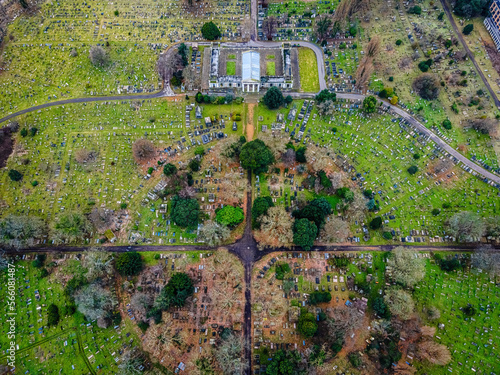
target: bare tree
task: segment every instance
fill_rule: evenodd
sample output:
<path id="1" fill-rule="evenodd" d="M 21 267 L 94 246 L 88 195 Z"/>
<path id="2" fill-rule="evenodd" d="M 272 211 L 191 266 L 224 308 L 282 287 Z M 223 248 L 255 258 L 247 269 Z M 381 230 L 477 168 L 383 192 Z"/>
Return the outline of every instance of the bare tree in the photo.
<path id="1" fill-rule="evenodd" d="M 143 370 L 141 368 L 143 362 L 137 350 L 132 349 L 128 349 L 122 355 L 120 363 L 117 365 L 120 370 L 120 374 L 127 375 L 138 375 L 143 373 Z"/>
<path id="2" fill-rule="evenodd" d="M 361 326 L 363 321 L 363 315 L 356 308 L 350 307 L 334 307 L 331 314 L 334 318 L 327 320 L 328 331 L 331 336 L 337 337 L 341 335 L 349 336 Z"/>
<path id="3" fill-rule="evenodd" d="M 407 250 L 401 246 L 397 246 L 392 252 L 392 256 L 388 260 L 388 264 L 392 269 L 392 277 L 396 282 L 408 287 L 414 287 L 425 275 L 425 260 L 419 257 L 417 252 Z"/>
<path id="4" fill-rule="evenodd" d="M 484 235 L 485 231 L 485 224 L 483 220 L 476 214 L 471 212 L 463 211 L 464 212 L 457 213 L 450 218 L 448 220 L 446 224 L 447 233 L 456 238 L 460 242 L 471 242 L 475 241 Z"/>
<path id="5" fill-rule="evenodd" d="M 78 149 L 75 153 L 75 159 L 77 163 L 82 164 L 88 164 L 95 163 L 98 159 L 99 152 L 94 150 L 80 149 Z"/>
<path id="6" fill-rule="evenodd" d="M 414 302 L 410 294 L 405 291 L 401 289 L 392 288 L 388 289 L 384 298 L 385 303 L 388 305 L 390 310 L 392 314 L 398 316 L 401 320 L 406 320 L 410 319 L 413 314 L 414 310 Z"/>
<path id="7" fill-rule="evenodd" d="M 83 287 L 75 296 L 75 303 L 79 311 L 85 316 L 87 320 L 94 320 L 101 318 L 108 317 L 116 303 L 110 291 L 103 288 L 97 284 L 90 284 Z"/>
<path id="8" fill-rule="evenodd" d="M 235 334 L 231 334 L 228 338 L 222 341 L 215 350 L 215 357 L 223 374 L 228 375 L 235 375 L 244 374 L 248 366 L 243 357 L 244 345 L 241 337 L 236 336 Z"/>
<path id="9" fill-rule="evenodd" d="M 142 138 L 137 140 L 133 143 L 132 149 L 134 158 L 138 164 L 149 160 L 153 158 L 156 154 L 156 150 L 154 144 L 150 141 L 146 139 Z"/>
<path id="10" fill-rule="evenodd" d="M 379 37 L 378 36 L 374 36 L 369 42 L 366 48 L 366 54 L 369 58 L 374 59 L 376 58 L 379 53 L 381 49 L 381 42 Z"/>
<path id="11" fill-rule="evenodd" d="M 276 18 L 274 16 L 270 16 L 266 18 L 265 18 L 262 24 L 262 29 L 268 40 L 272 40 L 272 35 L 276 32 L 277 22 Z"/>
<path id="12" fill-rule="evenodd" d="M 493 247 L 489 245 L 482 245 L 477 247 L 472 256 L 472 266 L 483 271 L 487 272 L 493 276 L 500 276 L 500 252 L 495 251 Z"/>
<path id="13" fill-rule="evenodd" d="M 333 101 L 331 100 L 327 100 L 323 102 L 322 102 L 317 106 L 319 115 L 321 116 L 326 117 L 332 116 L 335 111 L 335 105 Z"/>
<path id="14" fill-rule="evenodd" d="M 99 278 L 112 275 L 114 271 L 112 261 L 113 261 L 113 257 L 111 253 L 106 251 L 100 247 L 94 247 L 85 252 L 82 263 L 83 267 L 87 270 L 87 279 L 91 282 Z"/>
<path id="15" fill-rule="evenodd" d="M 288 214 L 283 206 L 276 206 L 268 209 L 268 213 L 261 218 L 261 229 L 255 233 L 255 237 L 261 246 L 281 247 L 279 246 L 288 247 L 293 243 L 292 221 L 289 214 Z"/>
<path id="16" fill-rule="evenodd" d="M 497 120 L 493 119 L 485 118 L 487 119 L 477 119 L 470 121 L 472 128 L 484 134 L 487 134 L 491 137 L 496 137 L 498 134 L 498 127 L 499 125 Z"/>
<path id="17" fill-rule="evenodd" d="M 435 365 L 443 366 L 447 364 L 451 361 L 451 355 L 449 349 L 444 345 L 435 342 L 431 340 L 424 340 L 418 344 L 417 354 L 420 359 L 426 360 Z"/>
<path id="18" fill-rule="evenodd" d="M 336 190 L 344 186 L 343 182 L 343 178 L 344 176 L 342 172 L 335 172 L 328 176 L 332 184 L 332 189 Z"/>
<path id="19" fill-rule="evenodd" d="M 295 156 L 296 158 L 295 151 L 291 148 L 289 148 L 281 155 L 281 159 L 283 163 L 286 167 L 288 167 L 292 166 L 295 162 Z"/>
<path id="20" fill-rule="evenodd" d="M 199 88 L 201 84 L 201 80 L 200 75 L 196 73 L 195 69 L 190 65 L 188 65 L 183 71 L 183 75 L 184 81 L 188 90 L 192 90 L 196 88 Z"/>
<path id="21" fill-rule="evenodd" d="M 146 315 L 147 311 L 152 307 L 153 303 L 153 297 L 150 295 L 143 292 L 137 292 L 132 295 L 130 303 L 132 309 L 136 312 L 143 315 Z"/>
<path id="22" fill-rule="evenodd" d="M 176 48 L 170 50 L 166 53 L 160 55 L 157 64 L 157 69 L 160 76 L 165 82 L 169 82 L 173 76 L 175 72 L 176 72 L 182 68 L 182 60 L 181 56 L 177 52 Z"/>
<path id="23" fill-rule="evenodd" d="M 53 241 L 58 244 L 65 243 L 72 243 L 82 239 L 90 233 L 92 229 L 92 226 L 86 217 L 82 214 L 78 212 L 67 212 L 58 218 L 58 219 L 53 225 L 51 233 Z"/>
<path id="24" fill-rule="evenodd" d="M 362 193 L 358 190 L 354 190 L 353 200 L 347 204 L 347 206 L 344 211 L 344 214 L 351 223 L 353 223 L 356 221 L 360 222 L 365 218 L 367 209 L 367 200 Z"/>
<path id="25" fill-rule="evenodd" d="M 219 245 L 223 242 L 229 237 L 231 232 L 229 228 L 226 226 L 213 221 L 209 221 L 204 223 L 203 227 L 200 229 L 199 234 L 200 240 L 201 240 L 210 246 L 214 246 Z"/>
<path id="26" fill-rule="evenodd" d="M 325 224 L 321 232 L 320 236 L 320 240 L 328 243 L 337 242 L 345 242 L 347 238 L 351 235 L 350 229 L 348 223 L 337 216 L 331 215 Z"/>
<path id="27" fill-rule="evenodd" d="M 114 223 L 115 218 L 115 214 L 114 210 L 112 210 L 105 208 L 100 208 L 94 207 L 88 217 L 91 222 L 98 232 L 102 233 L 111 227 Z"/>
<path id="28" fill-rule="evenodd" d="M 93 46 L 90 48 L 89 57 L 91 62 L 94 66 L 101 67 L 107 66 L 109 62 L 109 58 L 105 50 L 100 46 Z"/>
<path id="29" fill-rule="evenodd" d="M 374 70 L 374 65 L 373 67 L 372 59 L 367 56 L 365 56 L 361 61 L 356 72 L 356 88 L 360 90 L 365 90 L 370 82 L 371 76 Z"/>
<path id="30" fill-rule="evenodd" d="M 20 216 L 10 214 L 0 222 L 0 244 L 18 249 L 25 247 L 30 247 L 34 245 L 36 240 L 42 238 L 47 232 L 47 225 L 42 219 L 37 216 Z"/>

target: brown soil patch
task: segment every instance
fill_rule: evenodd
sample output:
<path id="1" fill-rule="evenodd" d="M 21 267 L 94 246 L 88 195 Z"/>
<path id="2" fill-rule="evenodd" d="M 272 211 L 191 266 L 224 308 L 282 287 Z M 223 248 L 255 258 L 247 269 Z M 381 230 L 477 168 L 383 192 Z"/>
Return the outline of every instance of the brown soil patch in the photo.
<path id="1" fill-rule="evenodd" d="M 253 103 L 249 104 L 248 105 L 247 119 L 245 128 L 247 141 L 249 141 L 253 140 L 254 132 L 255 131 L 254 124 L 254 107 L 257 105 Z"/>
<path id="2" fill-rule="evenodd" d="M 14 144 L 14 141 L 12 137 L 11 130 L 8 128 L 2 128 L 4 129 L 0 129 L 0 168 L 6 167 L 6 163 L 8 159 L 12 152 Z"/>

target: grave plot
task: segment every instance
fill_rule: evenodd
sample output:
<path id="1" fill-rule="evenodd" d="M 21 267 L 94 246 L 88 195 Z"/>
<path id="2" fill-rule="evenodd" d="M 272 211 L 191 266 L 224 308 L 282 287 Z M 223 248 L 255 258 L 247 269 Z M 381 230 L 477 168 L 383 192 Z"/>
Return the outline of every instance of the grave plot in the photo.
<path id="1" fill-rule="evenodd" d="M 275 112 L 259 109 L 258 115 L 259 127 L 271 134 L 286 143 L 289 135 L 296 147 L 307 146 L 313 156 L 316 152 L 319 159 L 310 165 L 315 170 L 329 160 L 335 170 L 342 172 L 351 181 L 345 181 L 343 185 L 370 195 L 376 207 L 351 223 L 352 240 L 357 242 L 361 238 L 372 243 L 385 243 L 388 235 L 394 240 L 406 242 L 432 242 L 436 243 L 452 240 L 444 237 L 443 221 L 458 211 L 479 212 L 486 217 L 494 216 L 498 205 L 497 190 L 463 170 L 453 158 L 443 152 L 399 118 L 381 111 L 373 117 L 367 117 L 359 111 L 360 102 L 337 101 L 334 115 L 326 117 L 318 116 L 317 107 L 307 101 L 291 103 L 290 108 Z M 312 199 L 318 195 L 311 189 L 306 189 L 304 183 L 308 181 L 311 171 L 300 174 L 294 165 L 287 171 L 271 168 L 269 173 L 258 176 L 255 182 L 255 196 L 270 195 L 274 201 L 293 208 L 295 199 Z M 383 232 L 368 233 L 365 224 L 376 216 L 382 216 L 386 239 L 382 238 Z M 481 160 L 494 158 L 494 150 L 478 143 L 472 153 L 482 155 Z M 319 196 L 324 196 L 331 202 L 334 213 L 338 213 L 340 198 L 335 195 L 324 195 L 320 191 Z M 417 166 L 417 171 L 413 176 L 407 171 L 412 166 Z M 323 158 L 324 150 L 330 151 L 330 156 Z M 365 200 L 367 206 L 370 196 Z"/>
<path id="2" fill-rule="evenodd" d="M 224 250 L 221 249 L 214 253 L 200 252 L 172 253 L 145 253 L 148 266 L 138 277 L 136 285 L 128 289 L 124 296 L 124 303 L 128 315 L 125 319 L 136 324 L 146 318 L 144 314 L 136 310 L 133 303 L 130 299 L 136 291 L 156 296 L 174 273 L 181 272 L 187 273 L 194 283 L 194 294 L 188 298 L 184 307 L 173 307 L 163 313 L 162 322 L 154 325 L 152 319 L 142 338 L 142 345 L 145 351 L 149 352 L 154 361 L 173 371 L 181 362 L 185 364 L 187 373 L 194 371 L 197 359 L 213 355 L 220 340 L 221 335 L 226 329 L 240 336 L 242 329 L 244 298 L 243 267 L 238 259 Z"/>
<path id="3" fill-rule="evenodd" d="M 46 373 L 61 370 L 66 373 L 74 371 L 85 373 L 116 372 L 124 349 L 138 345 L 138 341 L 133 329 L 123 322 L 115 326 L 104 329 L 98 327 L 96 321 L 86 322 L 80 313 L 66 314 L 65 310 L 67 299 L 63 292 L 63 287 L 74 274 L 83 272 L 79 257 L 75 255 L 49 255 L 43 264 L 49 271 L 49 276 L 41 277 L 41 269 L 34 266 L 35 255 L 26 254 L 15 259 L 16 273 L 16 346 L 17 350 L 16 367 L 18 371 L 34 373 L 41 371 Z M 6 323 L 8 304 L 2 303 L 1 329 L 4 334 L 0 342 L 0 363 L 4 365 L 8 352 L 8 338 L 5 330 L 9 327 Z M 47 326 L 48 307 L 53 303 L 59 308 L 60 320 L 58 326 L 52 327 Z M 3 286 L 0 290 L 0 300 L 6 302 L 7 288 Z M 7 285 L 7 273 L 1 272 L 2 285 Z"/>
<path id="4" fill-rule="evenodd" d="M 499 313 L 500 293 L 495 280 L 485 273 L 467 269 L 463 271 L 445 272 L 441 271 L 438 266 L 432 261 L 427 264 L 426 277 L 416 288 L 413 294 L 417 305 L 421 307 L 435 306 L 441 313 L 440 317 L 432 324 L 438 326 L 436 334 L 437 341 L 447 346 L 451 352 L 452 360 L 447 366 L 441 367 L 435 366 L 422 368 L 422 370 L 438 374 L 473 372 L 485 374 L 498 369 L 499 358 L 496 343 L 500 337 L 499 326 Z M 476 312 L 474 316 L 468 318 L 461 310 L 469 304 L 473 305 Z"/>
<path id="5" fill-rule="evenodd" d="M 254 366 L 264 368 L 269 359 L 279 349 L 294 349 L 305 352 L 317 343 L 317 339 L 308 339 L 298 332 L 298 318 L 307 310 L 313 314 L 318 323 L 328 318 L 335 318 L 334 314 L 339 313 L 340 309 L 352 309 L 364 320 L 367 298 L 378 295 L 380 289 L 384 282 L 385 258 L 383 254 L 360 253 L 352 254 L 339 254 L 296 252 L 278 253 L 266 256 L 255 265 L 252 277 L 252 305 L 253 351 Z M 364 341 L 358 339 L 366 334 L 357 330 L 351 336 L 347 337 L 343 353 L 362 346 Z M 330 299 L 326 302 L 312 302 L 312 298 L 316 298 L 322 294 L 328 294 Z"/>
<path id="6" fill-rule="evenodd" d="M 240 39 L 244 22 L 248 23 L 250 2 L 240 0 L 196 3 L 190 8 L 186 2 L 170 1 L 159 4 L 155 1 L 148 1 L 137 4 L 126 1 L 119 1 L 112 4 L 98 3 L 85 4 L 74 0 L 63 3 L 45 3 L 40 5 L 40 11 L 30 17 L 19 17 L 8 27 L 13 39 L 4 48 L 2 58 L 5 70 L 0 78 L 0 109 L 9 112 L 58 99 L 85 96 L 158 91 L 159 82 L 155 68 L 158 55 L 171 44 L 181 40 L 196 41 L 201 39 L 201 25 L 215 17 L 224 39 L 234 41 Z M 90 45 L 102 45 L 108 53 L 111 63 L 108 67 L 99 69 L 92 66 L 88 58 Z M 72 50 L 76 51 L 76 56 L 72 55 Z"/>

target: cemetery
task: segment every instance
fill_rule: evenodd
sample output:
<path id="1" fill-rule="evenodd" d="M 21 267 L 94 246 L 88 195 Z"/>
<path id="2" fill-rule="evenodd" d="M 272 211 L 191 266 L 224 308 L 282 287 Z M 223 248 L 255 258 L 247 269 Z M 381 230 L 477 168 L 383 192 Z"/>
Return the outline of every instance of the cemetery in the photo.
<path id="1" fill-rule="evenodd" d="M 311 360 L 315 348 L 324 344 L 324 336 L 308 338 L 300 330 L 300 317 L 305 310 L 312 313 L 319 330 L 326 329 L 322 322 L 331 318 L 343 319 L 346 310 L 358 316 L 349 320 L 354 327 L 345 338 L 338 355 L 326 349 L 325 365 L 316 368 L 321 374 L 333 370 L 360 373 L 349 363 L 348 354 L 358 351 L 362 352 L 376 334 L 381 318 L 373 309 L 373 302 L 395 283 L 390 281 L 393 269 L 390 265 L 390 253 L 345 253 L 289 252 L 267 255 L 255 265 L 252 276 L 254 292 L 252 296 L 252 344 L 254 368 L 264 370 L 278 350 L 298 350 Z M 433 340 L 447 347 L 452 357 L 445 366 L 437 366 L 419 358 L 412 346 L 407 344 L 404 339 L 405 329 L 402 329 L 399 346 L 403 353 L 401 359 L 390 367 L 397 369 L 411 366 L 417 373 L 428 372 L 437 374 L 473 372 L 488 373 L 498 368 L 498 355 L 495 344 L 499 334 L 497 309 L 499 301 L 497 280 L 486 273 L 469 268 L 448 272 L 440 270 L 434 254 L 423 252 L 416 255 L 424 260 L 425 276 L 411 292 L 415 303 L 415 315 L 406 324 L 414 324 L 414 319 L 432 327 Z M 314 294 L 328 292 L 331 296 L 329 302 L 316 302 L 312 298 Z M 469 265 L 470 254 L 450 254 L 443 253 L 442 257 L 456 257 Z M 376 371 L 370 363 L 370 358 L 365 352 L 363 362 L 364 371 Z M 462 310 L 469 304 L 478 312 L 472 317 L 467 317 Z M 426 315 L 430 308 L 439 310 L 440 317 Z M 405 340 L 414 340 L 407 335 Z"/>

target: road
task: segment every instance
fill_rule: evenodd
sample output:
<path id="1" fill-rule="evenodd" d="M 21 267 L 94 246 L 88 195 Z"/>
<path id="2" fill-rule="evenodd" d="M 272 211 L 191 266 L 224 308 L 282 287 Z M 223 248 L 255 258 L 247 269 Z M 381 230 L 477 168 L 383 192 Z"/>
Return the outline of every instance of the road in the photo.
<path id="1" fill-rule="evenodd" d="M 496 106 L 500 109 L 500 101 L 494 91 L 490 85 L 483 72 L 476 61 L 473 54 L 470 50 L 466 42 L 463 37 L 463 35 L 460 31 L 454 19 L 450 9 L 446 1 L 447 0 L 440 0 L 444 10 L 453 28 L 456 35 L 460 41 L 464 48 L 469 58 L 472 62 L 476 69 L 484 84 L 490 93 L 490 94 L 494 101 Z"/>

